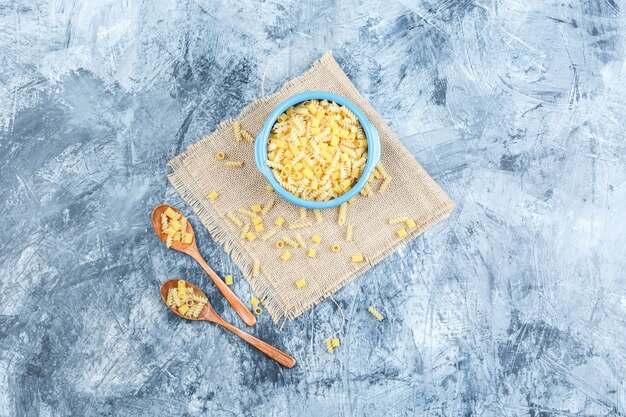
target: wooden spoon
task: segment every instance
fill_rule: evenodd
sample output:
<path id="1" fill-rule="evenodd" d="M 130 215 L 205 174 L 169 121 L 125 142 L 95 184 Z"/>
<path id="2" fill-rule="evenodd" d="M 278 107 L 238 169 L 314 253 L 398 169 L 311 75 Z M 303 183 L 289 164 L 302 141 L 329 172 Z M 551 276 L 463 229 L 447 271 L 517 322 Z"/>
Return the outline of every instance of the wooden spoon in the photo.
<path id="1" fill-rule="evenodd" d="M 208 265 L 200 254 L 196 244 L 195 234 L 189 221 L 187 224 L 187 233 L 193 234 L 194 238 L 190 244 L 186 244 L 182 242 L 173 242 L 170 248 L 184 253 L 192 257 L 203 268 L 226 299 L 236 312 L 248 326 L 254 326 L 256 323 L 256 319 L 252 313 L 224 282 Z M 161 215 L 168 207 L 182 215 L 182 213 L 177 208 L 167 205 L 160 205 L 154 208 L 152 215 L 152 224 L 155 231 L 161 240 L 165 243 L 167 237 L 166 233 L 162 233 L 161 220 Z"/>
<path id="2" fill-rule="evenodd" d="M 174 308 L 168 306 L 175 314 L 186 319 L 193 320 L 202 320 L 216 323 L 229 330 L 275 361 L 288 368 L 292 368 L 296 364 L 296 360 L 286 353 L 260 340 L 230 324 L 221 318 L 212 307 L 210 303 L 207 302 L 199 316 L 195 318 L 183 315 Z M 177 288 L 178 279 L 172 279 L 163 283 L 160 289 L 160 294 L 163 301 L 167 306 L 167 295 L 170 288 Z M 205 296 L 203 292 L 196 286 L 188 281 L 186 281 L 186 286 L 194 288 L 194 294 Z"/>

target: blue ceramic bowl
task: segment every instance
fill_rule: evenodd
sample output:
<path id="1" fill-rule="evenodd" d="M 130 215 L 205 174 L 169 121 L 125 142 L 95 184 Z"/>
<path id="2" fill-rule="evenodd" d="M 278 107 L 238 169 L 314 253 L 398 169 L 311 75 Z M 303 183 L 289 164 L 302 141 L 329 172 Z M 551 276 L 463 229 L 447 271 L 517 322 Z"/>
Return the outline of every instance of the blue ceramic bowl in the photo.
<path id="1" fill-rule="evenodd" d="M 339 206 L 355 196 L 365 185 L 380 159 L 381 146 L 378 132 L 358 106 L 342 96 L 325 91 L 308 91 L 290 97 L 278 105 L 269 116 L 255 140 L 255 161 L 258 169 L 280 196 L 293 204 L 311 209 L 324 209 Z M 282 187 L 274 177 L 270 167 L 266 166 L 268 142 L 271 130 L 279 116 L 292 106 L 312 99 L 331 101 L 346 107 L 354 113 L 364 130 L 368 146 L 368 157 L 362 175 L 354 186 L 344 194 L 334 199 L 325 201 L 315 201 L 302 199 L 290 193 Z"/>

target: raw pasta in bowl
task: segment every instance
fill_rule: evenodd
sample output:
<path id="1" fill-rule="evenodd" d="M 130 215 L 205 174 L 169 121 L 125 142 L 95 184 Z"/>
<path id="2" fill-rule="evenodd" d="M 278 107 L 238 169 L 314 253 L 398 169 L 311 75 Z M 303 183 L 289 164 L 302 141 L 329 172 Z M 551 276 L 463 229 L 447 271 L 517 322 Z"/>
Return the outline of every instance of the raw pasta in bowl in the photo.
<path id="1" fill-rule="evenodd" d="M 380 142 L 377 132 L 357 106 L 345 98 L 328 92 L 314 91 L 296 95 L 282 103 L 274 110 L 256 139 L 255 148 L 255 157 L 258 168 L 278 193 L 290 202 L 307 208 L 318 209 L 338 206 L 356 195 L 365 185 L 380 157 Z"/>

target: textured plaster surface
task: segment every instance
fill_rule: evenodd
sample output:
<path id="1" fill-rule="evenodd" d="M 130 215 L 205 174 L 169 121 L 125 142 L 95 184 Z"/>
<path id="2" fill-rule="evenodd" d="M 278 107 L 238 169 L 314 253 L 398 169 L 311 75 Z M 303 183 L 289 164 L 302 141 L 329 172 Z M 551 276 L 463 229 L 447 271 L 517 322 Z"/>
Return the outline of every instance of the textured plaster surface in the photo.
<path id="1" fill-rule="evenodd" d="M 548 0 L 282 1 L 7 1 L 0 3 L 0 211 L 0 417 L 34 416 L 623 416 L 626 412 L 626 193 L 625 4 L 619 0 L 552 1 Z M 329 356 L 322 341 L 341 325 L 341 311 L 329 300 L 279 329 L 264 315 L 252 333 L 290 352 L 300 363 L 287 371 L 212 324 L 184 322 L 166 311 L 157 296 L 158 284 L 169 277 L 186 276 L 207 290 L 217 310 L 237 326 L 242 324 L 191 258 L 165 250 L 149 228 L 151 207 L 164 201 L 187 209 L 167 181 L 165 163 L 260 95 L 262 70 L 269 64 L 265 85 L 268 92 L 306 69 L 306 53 L 296 48 L 270 61 L 272 55 L 293 45 L 304 45 L 315 59 L 330 49 L 347 74 L 403 140 L 404 144 L 458 205 L 450 218 L 384 261 L 334 296 L 346 315 L 341 347 Z M 219 273 L 235 275 L 234 292 L 247 300 L 250 289 L 225 253 L 192 217 L 202 254 Z M 388 318 L 380 324 L 366 313 L 367 306 L 374 303 Z"/>

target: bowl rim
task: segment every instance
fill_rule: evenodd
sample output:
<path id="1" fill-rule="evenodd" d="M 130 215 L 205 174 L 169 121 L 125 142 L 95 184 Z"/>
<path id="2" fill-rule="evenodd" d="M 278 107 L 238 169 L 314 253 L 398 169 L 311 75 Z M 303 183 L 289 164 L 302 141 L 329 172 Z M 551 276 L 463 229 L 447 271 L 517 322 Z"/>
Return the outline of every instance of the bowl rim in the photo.
<path id="1" fill-rule="evenodd" d="M 338 206 L 346 202 L 358 194 L 368 182 L 369 178 L 380 159 L 380 138 L 376 129 L 367 118 L 363 111 L 354 103 L 341 95 L 321 90 L 312 90 L 290 96 L 275 107 L 268 117 L 255 139 L 255 162 L 259 171 L 281 197 L 293 204 L 311 209 L 324 209 Z M 285 112 L 288 108 L 296 104 L 314 99 L 332 101 L 347 108 L 354 113 L 362 127 L 368 144 L 368 157 L 362 173 L 358 180 L 350 190 L 338 197 L 325 201 L 306 200 L 292 194 L 284 188 L 280 184 L 275 178 L 270 168 L 264 163 L 267 159 L 267 145 L 272 128 L 279 116 Z"/>

